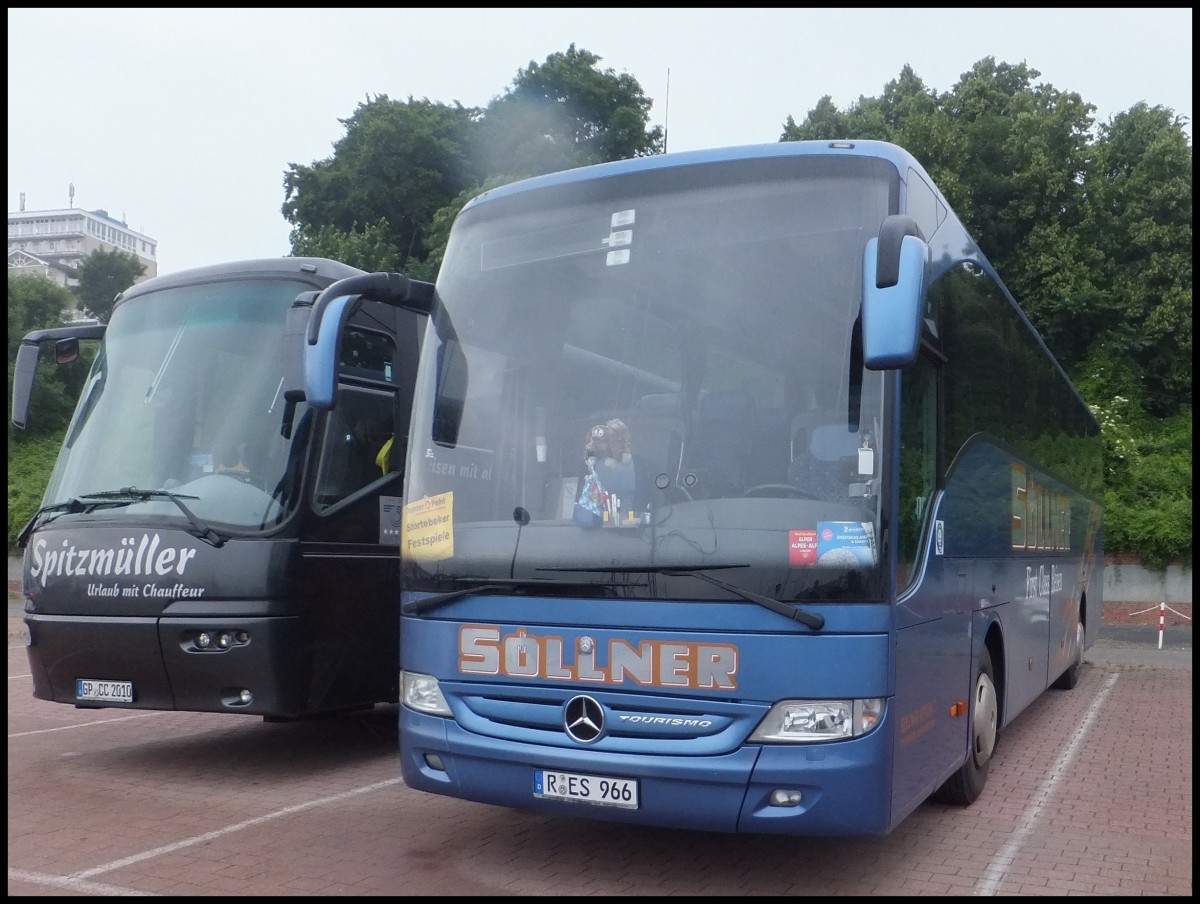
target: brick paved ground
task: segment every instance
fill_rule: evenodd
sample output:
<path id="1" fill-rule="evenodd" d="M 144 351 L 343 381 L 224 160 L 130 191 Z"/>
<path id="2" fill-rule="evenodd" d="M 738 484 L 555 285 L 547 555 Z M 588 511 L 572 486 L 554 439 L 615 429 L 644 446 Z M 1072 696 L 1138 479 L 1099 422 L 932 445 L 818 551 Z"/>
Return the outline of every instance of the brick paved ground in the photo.
<path id="1" fill-rule="evenodd" d="M 885 839 L 821 840 L 666 831 L 536 815 L 429 795 L 406 788 L 399 776 L 395 708 L 358 716 L 279 725 L 233 715 L 80 710 L 32 699 L 20 622 L 10 617 L 8 721 L 8 894 L 42 896 L 66 894 L 275 895 L 1083 895 L 1192 896 L 1192 653 L 1154 649 L 1151 643 L 1093 647 L 1076 689 L 1044 694 L 1004 732 L 984 795 L 968 809 L 926 803 Z"/>

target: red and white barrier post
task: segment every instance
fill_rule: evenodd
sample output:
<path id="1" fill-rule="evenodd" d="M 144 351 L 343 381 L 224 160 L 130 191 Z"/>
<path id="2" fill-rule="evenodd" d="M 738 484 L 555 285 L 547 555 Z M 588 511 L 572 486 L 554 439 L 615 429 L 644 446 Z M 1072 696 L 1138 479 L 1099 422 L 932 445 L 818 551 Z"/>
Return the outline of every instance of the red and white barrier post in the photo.
<path id="1" fill-rule="evenodd" d="M 1164 600 L 1158 605 L 1159 615 L 1158 649 L 1161 650 L 1163 646 L 1165 622 L 1165 612 L 1169 610 L 1178 617 L 1187 621 L 1191 621 L 1191 617 L 1167 606 Z M 1152 612 L 1155 607 L 1150 607 L 1129 614 L 1132 616 L 1136 616 Z"/>

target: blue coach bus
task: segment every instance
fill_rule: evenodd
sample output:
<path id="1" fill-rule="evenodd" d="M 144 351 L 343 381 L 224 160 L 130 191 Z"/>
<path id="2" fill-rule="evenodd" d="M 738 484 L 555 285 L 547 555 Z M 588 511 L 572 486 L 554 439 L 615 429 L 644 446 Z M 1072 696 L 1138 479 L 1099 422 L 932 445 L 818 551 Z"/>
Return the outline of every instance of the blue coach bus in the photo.
<path id="1" fill-rule="evenodd" d="M 498 188 L 469 202 L 455 222 L 437 285 L 415 389 L 403 530 L 400 748 L 404 781 L 421 791 L 552 814 L 715 831 L 835 835 L 884 835 L 929 797 L 967 805 L 981 795 L 1000 731 L 1048 687 L 1072 688 L 1102 618 L 1101 443 L 1098 423 L 921 165 L 901 147 L 872 141 L 786 143 L 664 155 L 571 170 Z"/>

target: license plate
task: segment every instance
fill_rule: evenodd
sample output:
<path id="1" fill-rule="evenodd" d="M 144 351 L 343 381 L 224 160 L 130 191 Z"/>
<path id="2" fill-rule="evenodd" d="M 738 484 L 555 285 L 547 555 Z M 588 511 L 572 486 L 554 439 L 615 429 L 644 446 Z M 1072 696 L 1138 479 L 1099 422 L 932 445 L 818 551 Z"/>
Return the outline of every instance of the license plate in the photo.
<path id="1" fill-rule="evenodd" d="M 538 769 L 534 773 L 534 797 L 634 809 L 639 807 L 638 781 L 608 776 L 564 772 Z"/>
<path id="2" fill-rule="evenodd" d="M 133 687 L 132 682 L 91 679 L 76 679 L 76 695 L 78 700 L 127 703 L 133 702 Z"/>

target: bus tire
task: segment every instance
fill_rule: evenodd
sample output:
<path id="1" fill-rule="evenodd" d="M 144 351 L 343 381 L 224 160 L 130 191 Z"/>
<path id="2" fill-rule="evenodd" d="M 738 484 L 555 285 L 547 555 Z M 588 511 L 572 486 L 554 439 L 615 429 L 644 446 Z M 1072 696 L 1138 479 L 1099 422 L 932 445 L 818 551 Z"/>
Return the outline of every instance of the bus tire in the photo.
<path id="1" fill-rule="evenodd" d="M 1076 626 L 1072 664 L 1067 668 L 1051 686 L 1056 689 L 1067 690 L 1074 688 L 1078 683 L 1083 662 L 1085 635 L 1082 619 L 1080 619 Z"/>
<path id="2" fill-rule="evenodd" d="M 965 762 L 933 795 L 938 802 L 965 806 L 974 802 L 981 794 L 985 785 L 998 736 L 999 716 L 999 704 L 990 652 L 985 646 L 981 653 L 973 685 L 973 692 L 969 707 L 969 752 Z"/>

